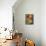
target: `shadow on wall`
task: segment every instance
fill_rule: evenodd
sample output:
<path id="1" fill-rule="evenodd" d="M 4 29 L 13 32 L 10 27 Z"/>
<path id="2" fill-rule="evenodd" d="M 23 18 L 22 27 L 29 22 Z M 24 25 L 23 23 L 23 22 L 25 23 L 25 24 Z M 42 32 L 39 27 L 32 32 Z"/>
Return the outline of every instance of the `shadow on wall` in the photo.
<path id="1" fill-rule="evenodd" d="M 23 33 L 23 36 L 25 40 L 28 39 L 33 40 L 36 46 L 41 46 L 41 38 L 37 38 L 34 36 L 28 33 L 28 35 Z"/>

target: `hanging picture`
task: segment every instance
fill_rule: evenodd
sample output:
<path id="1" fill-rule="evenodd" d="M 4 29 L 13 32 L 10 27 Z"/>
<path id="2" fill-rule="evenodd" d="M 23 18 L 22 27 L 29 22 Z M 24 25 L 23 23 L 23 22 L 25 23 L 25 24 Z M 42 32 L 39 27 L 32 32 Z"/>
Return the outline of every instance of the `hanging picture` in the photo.
<path id="1" fill-rule="evenodd" d="M 33 14 L 25 14 L 25 23 L 29 25 L 33 24 Z"/>

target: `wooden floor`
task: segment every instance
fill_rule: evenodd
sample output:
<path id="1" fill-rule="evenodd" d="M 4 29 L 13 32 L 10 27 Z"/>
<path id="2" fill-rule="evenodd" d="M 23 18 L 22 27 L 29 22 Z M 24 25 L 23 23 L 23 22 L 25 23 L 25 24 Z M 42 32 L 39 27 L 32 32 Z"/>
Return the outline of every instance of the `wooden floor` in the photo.
<path id="1" fill-rule="evenodd" d="M 15 41 L 15 39 L 11 40 L 6 40 L 6 42 L 2 43 L 0 46 L 16 46 Z"/>

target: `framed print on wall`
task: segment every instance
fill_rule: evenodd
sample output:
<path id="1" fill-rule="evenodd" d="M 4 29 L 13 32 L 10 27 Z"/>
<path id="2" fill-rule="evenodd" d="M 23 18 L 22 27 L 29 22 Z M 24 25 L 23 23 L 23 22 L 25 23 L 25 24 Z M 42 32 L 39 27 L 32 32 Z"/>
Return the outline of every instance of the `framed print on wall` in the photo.
<path id="1" fill-rule="evenodd" d="M 25 24 L 29 25 L 33 24 L 33 17 L 34 19 L 33 14 L 25 14 Z"/>

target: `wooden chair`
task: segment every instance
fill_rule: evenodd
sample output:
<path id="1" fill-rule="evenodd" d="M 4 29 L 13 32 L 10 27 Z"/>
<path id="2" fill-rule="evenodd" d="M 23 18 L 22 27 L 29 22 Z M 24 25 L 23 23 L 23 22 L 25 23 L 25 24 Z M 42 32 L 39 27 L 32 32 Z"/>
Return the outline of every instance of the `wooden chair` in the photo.
<path id="1" fill-rule="evenodd" d="M 26 40 L 25 42 L 25 46 L 35 46 L 35 43 L 31 40 Z"/>
<path id="2" fill-rule="evenodd" d="M 15 36 L 16 41 L 15 39 L 16 42 L 16 46 L 23 46 L 21 45 L 22 43 L 22 33 L 17 33 L 15 34 L 16 38 Z"/>

